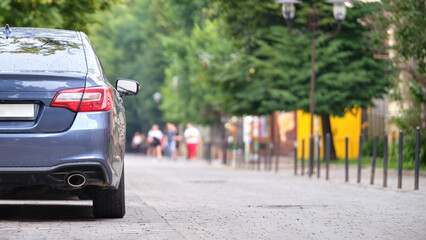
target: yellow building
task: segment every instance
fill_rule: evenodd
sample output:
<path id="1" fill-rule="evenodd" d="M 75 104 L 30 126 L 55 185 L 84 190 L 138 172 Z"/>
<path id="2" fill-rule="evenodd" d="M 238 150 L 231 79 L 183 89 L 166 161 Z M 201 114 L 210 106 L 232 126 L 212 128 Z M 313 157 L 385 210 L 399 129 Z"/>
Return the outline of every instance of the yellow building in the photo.
<path id="1" fill-rule="evenodd" d="M 343 117 L 331 117 L 330 120 L 336 154 L 337 158 L 345 158 L 345 137 L 348 136 L 348 158 L 358 158 L 359 146 L 359 137 L 361 133 L 361 108 L 355 108 L 346 113 Z M 298 158 L 302 158 L 302 140 L 305 139 L 305 154 L 304 152 L 305 159 L 309 159 L 309 146 L 310 124 L 310 114 L 298 109 L 297 114 L 297 131 L 298 153 Z M 314 123 L 315 147 L 314 148 L 315 156 L 317 156 L 317 148 L 316 146 L 318 133 L 321 137 L 321 158 L 324 157 L 323 151 L 324 141 L 321 124 L 321 118 L 315 115 Z"/>

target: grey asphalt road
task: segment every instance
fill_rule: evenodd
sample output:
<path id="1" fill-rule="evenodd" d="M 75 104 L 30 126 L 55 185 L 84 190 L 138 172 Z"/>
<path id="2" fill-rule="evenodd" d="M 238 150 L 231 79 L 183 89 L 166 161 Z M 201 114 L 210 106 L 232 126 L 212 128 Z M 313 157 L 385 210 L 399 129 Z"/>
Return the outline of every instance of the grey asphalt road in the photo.
<path id="1" fill-rule="evenodd" d="M 329 181 L 313 178 L 294 176 L 291 169 L 283 170 L 278 173 L 235 169 L 218 165 L 209 165 L 203 161 L 188 162 L 183 160 L 173 162 L 166 160 L 158 161 L 150 158 L 134 155 L 126 155 L 126 179 L 127 215 L 122 219 L 94 219 L 91 214 L 91 202 L 71 200 L 65 201 L 24 201 L 0 200 L 0 239 L 192 239 L 426 239 L 426 192 L 379 187 L 333 180 Z"/>

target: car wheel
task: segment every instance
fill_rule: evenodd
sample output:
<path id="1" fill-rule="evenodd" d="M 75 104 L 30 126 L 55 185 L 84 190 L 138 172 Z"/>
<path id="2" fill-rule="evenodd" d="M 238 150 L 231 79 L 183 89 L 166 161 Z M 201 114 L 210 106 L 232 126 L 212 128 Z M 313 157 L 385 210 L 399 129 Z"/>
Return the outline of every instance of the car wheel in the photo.
<path id="1" fill-rule="evenodd" d="M 93 202 L 93 215 L 98 218 L 122 218 L 125 214 L 125 190 L 124 173 L 124 169 L 121 176 L 120 183 L 118 189 L 103 189 L 99 188 L 95 189 L 94 193 Z"/>

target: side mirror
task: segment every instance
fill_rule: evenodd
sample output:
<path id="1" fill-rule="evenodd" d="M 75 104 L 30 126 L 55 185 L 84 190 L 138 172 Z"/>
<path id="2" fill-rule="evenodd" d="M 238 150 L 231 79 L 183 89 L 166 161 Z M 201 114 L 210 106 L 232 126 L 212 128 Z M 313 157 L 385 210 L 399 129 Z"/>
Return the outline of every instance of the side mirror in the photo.
<path id="1" fill-rule="evenodd" d="M 140 87 L 139 83 L 133 80 L 127 79 L 117 79 L 116 82 L 116 86 L 115 86 L 117 90 L 120 94 L 122 96 L 130 96 L 138 94 Z"/>

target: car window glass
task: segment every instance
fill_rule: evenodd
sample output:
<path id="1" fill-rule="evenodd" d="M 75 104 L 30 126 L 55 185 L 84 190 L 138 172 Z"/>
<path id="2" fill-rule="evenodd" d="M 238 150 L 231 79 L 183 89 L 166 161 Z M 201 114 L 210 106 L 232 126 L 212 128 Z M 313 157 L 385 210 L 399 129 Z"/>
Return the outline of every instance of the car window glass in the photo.
<path id="1" fill-rule="evenodd" d="M 86 66 L 81 40 L 71 34 L 73 32 L 69 31 L 67 36 L 61 35 L 33 33 L 27 29 L 12 31 L 13 34 L 8 39 L 4 38 L 0 38 L 0 72 L 56 72 L 79 73 L 87 73 Z"/>

